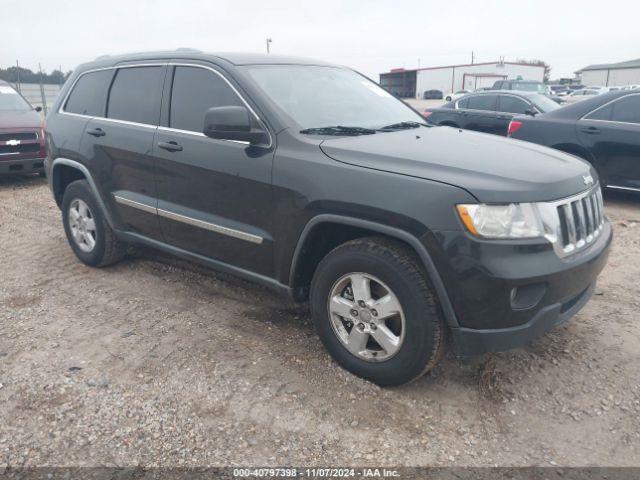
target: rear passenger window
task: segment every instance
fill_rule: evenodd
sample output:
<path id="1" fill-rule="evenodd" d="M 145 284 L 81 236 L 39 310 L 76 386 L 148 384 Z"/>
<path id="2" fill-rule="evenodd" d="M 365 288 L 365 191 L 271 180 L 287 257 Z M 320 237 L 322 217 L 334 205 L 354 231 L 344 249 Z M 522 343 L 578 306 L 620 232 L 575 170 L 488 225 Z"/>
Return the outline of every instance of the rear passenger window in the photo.
<path id="1" fill-rule="evenodd" d="M 73 88 L 66 102 L 64 109 L 65 112 L 101 117 L 104 117 L 108 89 L 113 75 L 113 70 L 110 69 L 87 73 L 81 76 Z"/>
<path id="2" fill-rule="evenodd" d="M 209 70 L 197 67 L 175 67 L 170 108 L 169 128 L 198 132 L 203 131 L 205 113 L 209 108 L 225 106 L 243 106 L 242 101 L 226 82 L 223 78 Z"/>
<path id="3" fill-rule="evenodd" d="M 527 110 L 532 110 L 533 108 L 527 103 L 523 100 L 517 97 L 508 95 L 503 95 L 499 97 L 500 104 L 498 108 L 500 112 L 519 114 L 525 114 Z"/>
<path id="4" fill-rule="evenodd" d="M 611 120 L 611 116 L 613 109 L 613 104 L 610 104 L 602 107 L 588 115 L 585 119 L 594 120 Z"/>
<path id="5" fill-rule="evenodd" d="M 457 102 L 457 105 L 459 109 L 466 109 L 468 105 L 468 98 L 463 98 Z"/>
<path id="6" fill-rule="evenodd" d="M 613 113 L 611 119 L 618 122 L 635 123 L 640 124 L 640 95 L 631 95 L 616 101 L 613 105 Z"/>
<path id="7" fill-rule="evenodd" d="M 163 67 L 138 67 L 122 68 L 118 70 L 109 94 L 107 113 L 108 118 L 152 125 L 157 125 L 159 117 Z"/>
<path id="8" fill-rule="evenodd" d="M 492 111 L 496 110 L 497 99 L 497 95 L 477 95 L 475 96 L 469 97 L 468 105 L 467 109 L 477 110 Z"/>

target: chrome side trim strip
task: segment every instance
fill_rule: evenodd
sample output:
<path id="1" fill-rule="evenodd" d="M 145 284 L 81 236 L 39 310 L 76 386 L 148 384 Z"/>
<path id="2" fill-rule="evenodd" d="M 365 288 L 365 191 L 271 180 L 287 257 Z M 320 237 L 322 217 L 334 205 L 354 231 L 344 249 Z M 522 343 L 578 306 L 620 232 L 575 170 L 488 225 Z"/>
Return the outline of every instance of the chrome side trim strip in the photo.
<path id="1" fill-rule="evenodd" d="M 610 188 L 613 189 L 630 191 L 639 192 L 640 190 L 640 188 L 626 187 L 622 186 L 610 185 L 606 185 L 606 188 Z"/>
<path id="2" fill-rule="evenodd" d="M 222 226 L 182 215 L 162 209 L 156 209 L 159 216 L 208 230 L 217 233 L 251 242 L 251 243 L 260 244 L 263 242 L 263 238 L 259 236 Z"/>
<path id="3" fill-rule="evenodd" d="M 114 194 L 115 201 L 120 204 L 135 208 L 148 213 L 157 214 L 157 210 L 156 207 L 142 203 L 131 200 Z"/>
<path id="4" fill-rule="evenodd" d="M 114 198 L 117 203 L 141 210 L 145 212 L 158 215 L 162 217 L 194 226 L 235 238 L 241 239 L 253 243 L 260 244 L 264 241 L 262 237 L 212 223 L 186 216 L 162 209 L 159 209 L 150 205 L 131 200 L 115 194 Z"/>
<path id="5" fill-rule="evenodd" d="M 169 127 L 159 126 L 158 129 L 160 131 L 172 132 L 189 135 L 205 138 L 209 138 L 203 133 L 186 130 L 171 128 Z M 236 143 L 248 146 L 251 144 L 247 141 L 233 140 L 218 140 L 225 142 Z M 211 140 L 216 140 L 215 138 Z"/>

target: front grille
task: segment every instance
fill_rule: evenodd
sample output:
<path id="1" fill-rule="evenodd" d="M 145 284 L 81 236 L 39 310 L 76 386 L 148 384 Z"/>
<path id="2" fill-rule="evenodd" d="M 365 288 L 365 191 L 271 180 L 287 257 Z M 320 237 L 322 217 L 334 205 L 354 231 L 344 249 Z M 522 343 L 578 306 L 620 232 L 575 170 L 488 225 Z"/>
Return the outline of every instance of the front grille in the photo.
<path id="1" fill-rule="evenodd" d="M 38 140 L 38 132 L 17 132 L 15 133 L 0 133 L 0 143 L 2 143 L 13 140 L 28 141 L 34 141 Z"/>
<path id="2" fill-rule="evenodd" d="M 566 255 L 574 252 L 585 247 L 592 242 L 600 233 L 604 224 L 603 203 L 601 191 L 598 186 L 587 193 L 567 199 L 565 201 L 556 203 L 557 213 L 559 218 L 560 230 L 559 241 L 562 247 L 562 252 Z"/>
<path id="3" fill-rule="evenodd" d="M 38 152 L 40 149 L 39 137 L 38 132 L 34 131 L 29 132 L 4 132 L 0 133 L 0 156 L 7 156 Z"/>
<path id="4" fill-rule="evenodd" d="M 40 149 L 40 143 L 25 143 L 27 144 L 11 145 L 0 145 L 0 155 L 14 155 L 28 153 L 38 152 Z"/>

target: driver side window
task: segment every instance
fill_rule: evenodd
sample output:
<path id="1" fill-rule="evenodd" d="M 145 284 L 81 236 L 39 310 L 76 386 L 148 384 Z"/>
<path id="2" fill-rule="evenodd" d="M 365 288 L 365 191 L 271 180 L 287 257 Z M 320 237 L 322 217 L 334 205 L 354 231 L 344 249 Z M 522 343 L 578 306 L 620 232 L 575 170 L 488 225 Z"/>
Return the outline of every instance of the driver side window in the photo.
<path id="1" fill-rule="evenodd" d="M 201 133 L 203 129 L 205 113 L 209 108 L 225 106 L 244 106 L 242 101 L 222 77 L 207 69 L 196 67 L 187 67 L 177 66 L 174 71 L 169 116 L 169 127 L 176 129 Z"/>

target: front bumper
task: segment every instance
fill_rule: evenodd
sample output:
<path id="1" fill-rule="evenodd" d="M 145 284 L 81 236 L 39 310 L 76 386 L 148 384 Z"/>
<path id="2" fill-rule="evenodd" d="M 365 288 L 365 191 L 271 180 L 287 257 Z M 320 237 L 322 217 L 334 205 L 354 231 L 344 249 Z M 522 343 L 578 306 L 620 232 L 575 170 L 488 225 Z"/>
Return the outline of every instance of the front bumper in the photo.
<path id="1" fill-rule="evenodd" d="M 597 277 L 606 264 L 612 239 L 612 229 L 609 222 L 605 222 L 602 234 L 588 249 L 565 259 L 560 259 L 550 247 L 538 245 L 502 246 L 488 243 L 458 250 L 457 255 L 450 259 L 448 285 L 455 278 L 457 286 L 447 290 L 456 292 L 451 298 L 460 324 L 451 328 L 457 351 L 463 356 L 471 356 L 493 351 L 501 351 L 523 346 L 575 315 L 588 301 L 594 293 Z"/>
<path id="2" fill-rule="evenodd" d="M 44 171 L 44 158 L 23 158 L 11 160 L 4 158 L 0 160 L 0 175 L 26 174 L 35 173 L 39 173 Z"/>

